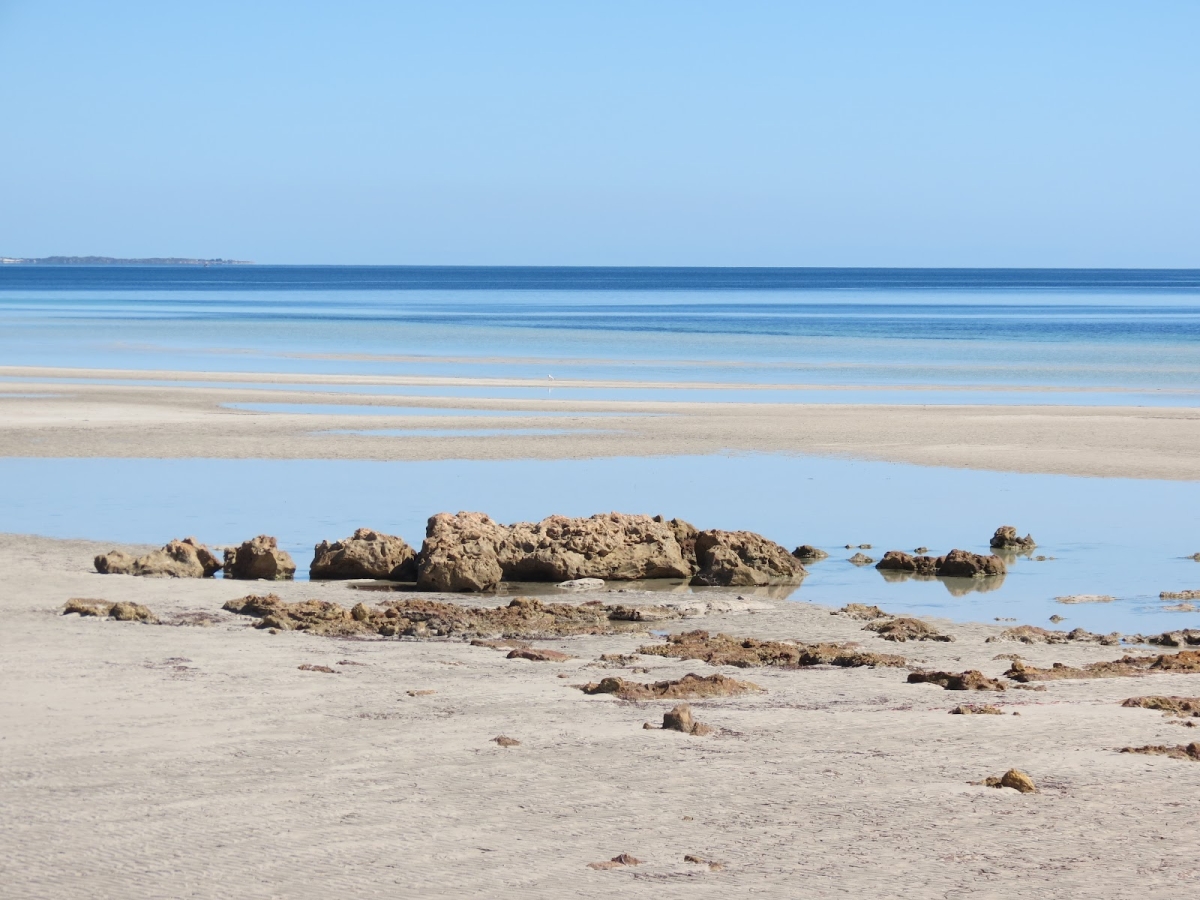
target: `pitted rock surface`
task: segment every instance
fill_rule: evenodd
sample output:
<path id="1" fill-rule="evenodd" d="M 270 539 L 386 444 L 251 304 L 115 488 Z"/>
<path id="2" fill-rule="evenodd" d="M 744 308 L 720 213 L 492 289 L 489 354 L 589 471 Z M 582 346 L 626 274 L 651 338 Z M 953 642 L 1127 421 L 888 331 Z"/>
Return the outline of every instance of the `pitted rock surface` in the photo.
<path id="1" fill-rule="evenodd" d="M 383 534 L 366 528 L 358 528 L 352 537 L 333 542 L 323 541 L 314 548 L 314 557 L 310 567 L 310 578 L 315 580 L 356 579 L 364 578 L 400 581 L 416 581 L 416 553 L 401 537 Z"/>
<path id="2" fill-rule="evenodd" d="M 709 530 L 700 533 L 696 539 L 695 549 L 699 570 L 692 580 L 694 585 L 757 586 L 772 584 L 795 584 L 800 582 L 807 573 L 800 561 L 780 545 L 752 532 Z"/>
<path id="3" fill-rule="evenodd" d="M 136 558 L 119 550 L 96 556 L 93 562 L 98 573 L 105 574 L 125 574 L 146 577 L 163 577 L 192 578 L 211 577 L 222 565 L 210 550 L 194 538 L 189 537 L 182 540 L 173 540 L 160 549 Z"/>

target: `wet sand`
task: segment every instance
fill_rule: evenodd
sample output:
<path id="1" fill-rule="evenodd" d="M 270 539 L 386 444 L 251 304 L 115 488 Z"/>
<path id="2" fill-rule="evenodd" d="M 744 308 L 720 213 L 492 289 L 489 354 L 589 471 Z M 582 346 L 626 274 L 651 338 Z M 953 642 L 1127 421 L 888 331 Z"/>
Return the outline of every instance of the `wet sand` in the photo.
<path id="1" fill-rule="evenodd" d="M 905 683 L 905 669 L 736 669 L 643 655 L 622 668 L 598 664 L 601 653 L 631 653 L 653 636 L 615 635 L 536 642 L 575 659 L 538 664 L 458 641 L 349 640 L 255 630 L 247 618 L 219 611 L 226 600 L 270 589 L 290 600 L 317 597 L 349 604 L 375 596 L 340 585 L 152 580 L 94 574 L 90 557 L 109 545 L 8 535 L 0 538 L 6 589 L 0 596 L 0 803 L 0 879 L 5 897 L 532 897 L 793 896 L 1019 897 L 1178 897 L 1200 876 L 1193 798 L 1200 787 L 1200 764 L 1115 752 L 1124 745 L 1187 743 L 1197 733 L 1151 711 L 1119 707 L 1121 699 L 1140 694 L 1200 695 L 1200 675 L 1050 682 L 1044 692 L 964 693 Z M 1113 659 L 1125 650 L 1091 645 L 1041 646 L 983 642 L 999 627 L 932 622 L 955 643 L 890 643 L 818 605 L 779 602 L 764 610 L 667 623 L 666 627 L 807 640 L 856 640 L 867 650 L 904 654 L 914 665 L 999 676 L 1015 652 L 1036 666 Z M 752 680 L 766 691 L 691 704 L 696 717 L 719 731 L 708 738 L 644 728 L 674 704 L 586 696 L 571 686 L 613 675 L 646 682 L 690 673 Z M 136 601 L 162 616 L 200 611 L 216 618 L 208 627 L 153 625 L 59 615 L 70 596 Z M 969 784 L 1013 767 L 1028 771 L 1040 789 L 1035 795 Z M 964 702 L 997 704 L 1007 715 L 947 715 Z M 597 871 L 587 866 L 623 852 L 644 864 Z M 564 598 L 638 603 L 638 595 L 597 593 Z M 521 742 L 507 749 L 492 742 L 500 734 Z M 331 667 L 337 674 L 300 670 L 306 664 Z"/>
<path id="2" fill-rule="evenodd" d="M 402 393 L 404 383 L 463 388 L 492 384 L 488 379 L 391 379 L 387 377 L 116 372 L 8 367 L 0 371 L 0 435 L 0 455 L 28 457 L 106 457 L 423 460 L 434 459 L 564 459 L 606 456 L 660 456 L 739 452 L 801 453 L 963 468 L 1108 477 L 1200 480 L 1200 411 L 1184 408 L 1061 406 L 937 406 L 557 400 L 494 400 L 454 397 L 354 394 L 300 389 L 300 385 L 392 384 Z M 347 404 L 378 407 L 381 415 L 307 414 L 229 409 L 232 403 Z M 425 429 L 486 429 L 488 433 L 401 437 L 328 432 L 412 428 Z M 451 408 L 477 413 L 470 416 L 387 413 L 387 406 Z M 153 385 L 154 380 L 224 381 L 221 386 Z M 33 383 L 12 379 L 53 376 L 83 379 L 80 383 Z M 279 389 L 256 389 L 237 382 L 277 384 Z M 116 386 L 98 382 L 118 376 L 132 379 Z M 496 434 L 532 430 L 568 433 Z"/>

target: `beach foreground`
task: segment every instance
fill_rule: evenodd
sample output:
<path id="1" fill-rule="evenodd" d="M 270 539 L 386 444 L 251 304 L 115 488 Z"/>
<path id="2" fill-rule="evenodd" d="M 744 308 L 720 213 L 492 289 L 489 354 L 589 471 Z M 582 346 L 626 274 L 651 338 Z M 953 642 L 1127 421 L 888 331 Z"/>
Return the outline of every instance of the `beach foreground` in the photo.
<path id="1" fill-rule="evenodd" d="M 690 897 L 759 892 L 767 896 L 1176 896 L 1199 875 L 1192 797 L 1200 785 L 1200 765 L 1184 760 L 1118 753 L 1123 746 L 1189 743 L 1196 732 L 1151 710 L 1121 708 L 1128 696 L 1200 694 L 1197 675 L 1162 675 L 1048 682 L 1044 691 L 962 692 L 906 682 L 907 668 L 733 668 L 649 655 L 601 663 L 600 654 L 629 654 L 662 638 L 634 633 L 533 642 L 571 655 L 568 661 L 533 662 L 467 642 L 348 639 L 254 629 L 254 619 L 220 611 L 225 601 L 270 589 L 290 601 L 316 597 L 349 605 L 395 597 L 326 584 L 134 579 L 91 572 L 91 557 L 108 545 L 7 535 L 0 540 L 0 558 L 7 575 L 0 646 L 3 680 L 0 796 L 5 808 L 0 876 L 10 897 L 647 896 L 686 891 Z M 955 642 L 888 643 L 852 619 L 811 604 L 767 601 L 763 608 L 650 625 L 657 631 L 693 630 L 806 641 L 857 641 L 863 650 L 904 655 L 910 667 L 1002 674 L 1015 652 L 1033 666 L 1114 659 L 1130 651 L 1117 646 L 984 643 L 1002 627 L 932 622 Z M 675 701 L 628 702 L 574 687 L 610 676 L 648 683 L 692 673 L 749 680 L 765 690 L 692 703 L 693 714 L 716 733 L 699 737 L 655 728 Z M 201 612 L 208 625 L 157 625 L 60 615 L 72 596 L 143 603 L 161 618 Z M 1016 767 L 1035 779 L 1037 794 L 970 784 Z M 587 591 L 564 600 L 653 604 L 655 597 Z M 947 715 L 962 703 L 993 703 L 1004 715 Z M 626 853 L 642 864 L 588 868 Z M 508 600 L 459 597 L 457 603 L 498 605 Z M 501 734 L 521 742 L 508 748 L 493 742 Z"/>

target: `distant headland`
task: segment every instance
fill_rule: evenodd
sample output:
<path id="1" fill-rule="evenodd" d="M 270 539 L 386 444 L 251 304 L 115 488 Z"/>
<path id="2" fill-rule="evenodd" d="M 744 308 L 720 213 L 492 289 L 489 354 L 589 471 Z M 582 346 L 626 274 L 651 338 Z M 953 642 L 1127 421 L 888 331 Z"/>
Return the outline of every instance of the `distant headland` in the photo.
<path id="1" fill-rule="evenodd" d="M 45 265 L 163 265 L 209 266 L 230 265 L 253 265 L 251 261 L 223 259 L 175 258 L 118 258 L 99 256 L 52 256 L 41 258 L 20 258 L 0 257 L 0 264 Z"/>

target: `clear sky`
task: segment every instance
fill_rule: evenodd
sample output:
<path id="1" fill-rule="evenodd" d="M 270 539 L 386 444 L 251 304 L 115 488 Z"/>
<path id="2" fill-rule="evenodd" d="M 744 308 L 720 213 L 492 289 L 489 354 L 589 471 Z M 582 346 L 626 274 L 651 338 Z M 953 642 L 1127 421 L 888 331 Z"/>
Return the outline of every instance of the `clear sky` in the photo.
<path id="1" fill-rule="evenodd" d="M 220 256 L 284 263 L 1038 266 L 1200 266 L 1200 2 L 722 2 L 364 2 L 88 2 L 0 0 L 0 255 Z"/>

